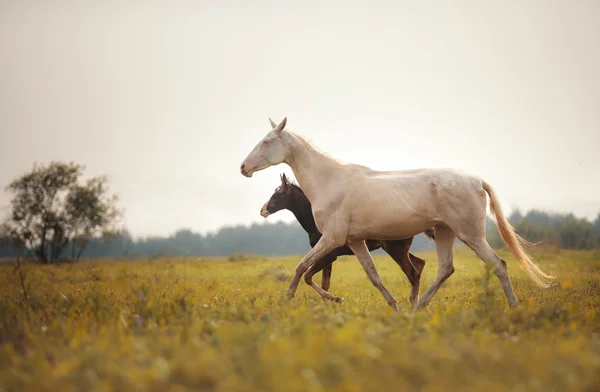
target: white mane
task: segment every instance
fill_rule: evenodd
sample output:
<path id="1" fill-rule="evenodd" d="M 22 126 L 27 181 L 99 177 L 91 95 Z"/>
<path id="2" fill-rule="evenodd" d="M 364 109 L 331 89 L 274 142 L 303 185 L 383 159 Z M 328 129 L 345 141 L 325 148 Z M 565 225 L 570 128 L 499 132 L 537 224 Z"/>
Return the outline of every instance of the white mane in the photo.
<path id="1" fill-rule="evenodd" d="M 316 151 L 326 157 L 342 165 L 347 165 L 348 163 L 341 160 L 333 156 L 329 153 L 324 151 L 315 144 L 313 143 L 312 139 L 294 130 L 286 129 L 284 131 L 296 137 L 307 145 L 312 149 Z"/>

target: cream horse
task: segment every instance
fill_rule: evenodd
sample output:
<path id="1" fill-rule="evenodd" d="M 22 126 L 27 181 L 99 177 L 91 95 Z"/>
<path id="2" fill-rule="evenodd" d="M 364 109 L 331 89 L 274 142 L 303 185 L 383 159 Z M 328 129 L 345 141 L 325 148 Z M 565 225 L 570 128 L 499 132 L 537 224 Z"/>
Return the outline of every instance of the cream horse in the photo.
<path id="1" fill-rule="evenodd" d="M 549 288 L 549 280 L 555 279 L 541 270 L 525 252 L 520 243 L 525 241 L 517 235 L 503 214 L 495 194 L 490 185 L 478 177 L 452 169 L 426 169 L 395 171 L 376 171 L 361 165 L 343 164 L 321 153 L 301 136 L 285 129 L 287 117 L 279 125 L 270 120 L 272 128 L 254 148 L 242 163 L 240 169 L 243 176 L 250 177 L 256 172 L 281 163 L 288 163 L 311 204 L 316 225 L 323 236 L 297 265 L 294 276 L 286 292 L 289 298 L 293 297 L 303 274 L 325 255 L 336 248 L 346 244 L 351 248 L 371 281 L 392 308 L 398 310 L 397 301 L 382 282 L 365 243 L 365 239 L 398 240 L 416 235 L 431 227 L 435 227 L 435 240 L 438 259 L 437 277 L 415 306 L 415 310 L 424 308 L 443 284 L 454 272 L 452 248 L 457 237 L 468 246 L 485 262 L 490 264 L 501 284 L 510 307 L 519 305 L 508 274 L 506 262 L 497 255 L 485 239 L 486 209 L 486 192 L 490 199 L 490 209 L 496 219 L 501 236 L 524 270 L 537 285 Z M 331 294 L 317 286 L 320 296 L 331 298 Z"/>

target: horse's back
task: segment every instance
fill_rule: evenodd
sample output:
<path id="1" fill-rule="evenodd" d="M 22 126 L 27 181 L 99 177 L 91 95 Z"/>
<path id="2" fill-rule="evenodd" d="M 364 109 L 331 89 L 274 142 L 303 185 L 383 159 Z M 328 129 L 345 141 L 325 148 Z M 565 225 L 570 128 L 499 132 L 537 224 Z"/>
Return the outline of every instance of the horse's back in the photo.
<path id="1" fill-rule="evenodd" d="M 419 169 L 399 171 L 380 171 L 356 170 L 351 176 L 353 180 L 347 189 L 347 195 L 344 203 L 350 218 L 350 236 L 355 233 L 376 235 L 374 238 L 387 239 L 399 239 L 417 234 L 437 223 L 444 221 L 450 211 L 462 211 L 461 205 L 466 201 L 481 196 L 481 180 L 477 177 L 455 169 L 437 169 Z"/>
<path id="2" fill-rule="evenodd" d="M 390 171 L 362 170 L 361 174 L 367 178 L 388 180 L 409 181 L 429 180 L 434 181 L 461 181 L 477 179 L 478 177 L 462 170 L 451 168 L 419 168 L 417 169 L 400 170 Z"/>
<path id="3" fill-rule="evenodd" d="M 450 192 L 455 193 L 459 191 L 478 191 L 482 189 L 482 180 L 478 177 L 469 173 L 454 169 L 435 168 L 431 169 L 419 169 L 399 171 L 364 171 L 356 174 L 356 184 L 360 186 L 368 193 L 386 193 L 390 192 L 405 197 L 410 197 L 412 196 L 420 198 L 428 196 L 434 196 L 439 193 Z"/>

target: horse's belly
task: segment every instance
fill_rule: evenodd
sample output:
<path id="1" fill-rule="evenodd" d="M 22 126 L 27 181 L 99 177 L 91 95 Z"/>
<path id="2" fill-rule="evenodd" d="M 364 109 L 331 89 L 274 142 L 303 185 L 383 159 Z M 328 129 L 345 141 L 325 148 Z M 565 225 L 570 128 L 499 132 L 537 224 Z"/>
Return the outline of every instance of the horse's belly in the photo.
<path id="1" fill-rule="evenodd" d="M 367 239 L 390 240 L 398 240 L 413 236 L 422 232 L 434 224 L 428 217 L 417 214 L 407 215 L 393 214 L 379 214 L 373 213 L 371 216 L 351 220 L 348 232 L 348 239 Z"/>

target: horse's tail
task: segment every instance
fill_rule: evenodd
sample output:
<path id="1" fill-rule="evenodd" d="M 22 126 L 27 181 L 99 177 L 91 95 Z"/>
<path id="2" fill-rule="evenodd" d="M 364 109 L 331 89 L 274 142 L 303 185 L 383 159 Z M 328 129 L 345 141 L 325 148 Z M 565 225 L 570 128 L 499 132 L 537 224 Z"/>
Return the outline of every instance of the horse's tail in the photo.
<path id="1" fill-rule="evenodd" d="M 483 188 L 489 196 L 490 200 L 490 210 L 496 219 L 500 234 L 503 240 L 512 253 L 518 260 L 522 268 L 538 286 L 546 288 L 551 285 L 546 281 L 555 278 L 545 273 L 533 262 L 528 254 L 524 250 L 521 244 L 532 245 L 514 232 L 513 226 L 508 222 L 503 213 L 497 199 L 495 193 L 489 184 L 483 181 Z"/>

